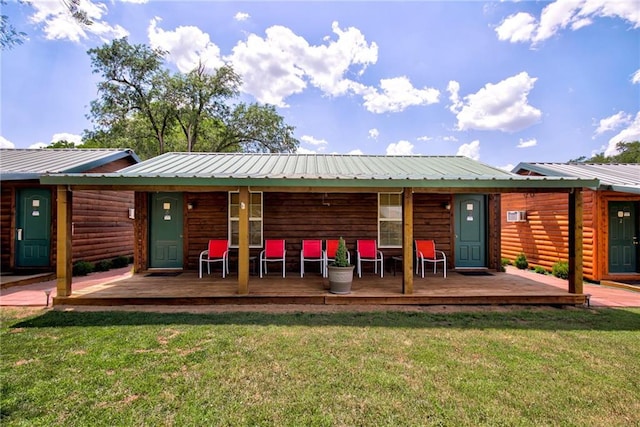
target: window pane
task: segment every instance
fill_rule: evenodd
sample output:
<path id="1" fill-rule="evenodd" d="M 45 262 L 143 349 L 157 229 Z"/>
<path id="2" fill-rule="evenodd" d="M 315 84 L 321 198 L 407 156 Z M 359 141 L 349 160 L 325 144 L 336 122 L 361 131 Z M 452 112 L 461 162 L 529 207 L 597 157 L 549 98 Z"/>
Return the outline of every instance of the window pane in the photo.
<path id="1" fill-rule="evenodd" d="M 239 242 L 239 222 L 237 221 L 232 221 L 234 220 L 230 221 L 230 245 L 233 246 L 238 246 Z"/>
<path id="2" fill-rule="evenodd" d="M 250 221 L 249 225 L 250 231 L 250 246 L 261 246 L 262 244 L 261 225 L 261 221 Z"/>
<path id="3" fill-rule="evenodd" d="M 250 203 L 250 218 L 261 218 L 262 210 L 262 193 L 251 193 L 250 198 L 251 202 Z"/>
<path id="4" fill-rule="evenodd" d="M 381 221 L 380 224 L 380 246 L 402 246 L 402 221 Z"/>
<path id="5" fill-rule="evenodd" d="M 229 193 L 229 216 L 232 218 L 238 218 L 239 216 L 239 194 L 237 193 Z"/>

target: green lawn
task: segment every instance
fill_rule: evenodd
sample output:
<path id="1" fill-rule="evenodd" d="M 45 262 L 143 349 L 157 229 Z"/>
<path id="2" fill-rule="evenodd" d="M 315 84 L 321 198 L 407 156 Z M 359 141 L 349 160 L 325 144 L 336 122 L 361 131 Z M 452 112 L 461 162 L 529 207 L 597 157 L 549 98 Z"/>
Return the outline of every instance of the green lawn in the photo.
<path id="1" fill-rule="evenodd" d="M 108 426 L 132 425 L 371 426 L 477 425 L 620 426 L 640 425 L 640 309 L 527 309 L 441 314 L 423 312 L 319 313 L 228 313 L 216 314 L 42 311 L 25 317 L 20 310 L 1 309 L 1 426 L 23 425 Z"/>

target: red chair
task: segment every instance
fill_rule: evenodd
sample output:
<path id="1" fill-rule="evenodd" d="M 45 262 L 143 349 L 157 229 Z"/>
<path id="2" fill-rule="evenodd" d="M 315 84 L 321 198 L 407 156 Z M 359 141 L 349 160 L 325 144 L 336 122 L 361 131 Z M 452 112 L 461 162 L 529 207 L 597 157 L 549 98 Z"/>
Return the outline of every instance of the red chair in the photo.
<path id="1" fill-rule="evenodd" d="M 263 278 L 263 265 L 264 267 L 265 275 L 267 272 L 267 262 L 282 262 L 282 277 L 285 278 L 286 255 L 285 240 L 279 239 L 280 240 L 270 239 L 265 241 L 265 249 L 260 254 L 260 278 Z"/>
<path id="2" fill-rule="evenodd" d="M 229 274 L 228 249 L 228 240 L 216 239 L 209 240 L 209 241 L 207 250 L 201 252 L 199 258 L 199 277 L 202 278 L 202 267 L 205 262 L 207 265 L 208 274 L 211 274 L 211 269 L 210 267 L 211 263 L 222 262 L 222 277 L 225 278 L 225 274 Z"/>
<path id="3" fill-rule="evenodd" d="M 377 274 L 377 270 L 378 262 L 380 265 L 380 276 L 383 277 L 384 269 L 384 260 L 383 253 L 377 249 L 377 244 L 376 240 L 357 240 L 357 262 L 358 276 L 361 277 L 362 271 L 362 262 L 374 262 L 374 270 Z"/>
<path id="4" fill-rule="evenodd" d="M 300 254 L 300 273 L 301 277 L 304 277 L 304 262 L 320 262 L 320 272 L 324 277 L 324 269 L 325 253 L 322 247 L 322 240 L 302 240 L 302 248 Z"/>
<path id="5" fill-rule="evenodd" d="M 444 274 L 444 278 L 446 278 L 447 272 L 446 256 L 444 252 L 436 250 L 435 244 L 435 240 L 415 240 L 416 270 L 416 274 L 418 274 L 418 268 L 422 266 L 422 278 L 424 278 L 424 264 L 427 262 L 434 264 L 433 265 L 435 275 L 437 271 L 437 264 L 441 262 L 443 263 Z"/>
<path id="6" fill-rule="evenodd" d="M 335 255 L 337 251 L 339 240 L 337 239 L 335 240 L 326 240 L 324 253 L 325 257 L 324 266 L 324 277 L 328 277 L 328 266 L 329 262 L 335 260 Z M 351 262 L 350 255 L 349 251 L 347 249 L 347 259 L 349 263 Z"/>

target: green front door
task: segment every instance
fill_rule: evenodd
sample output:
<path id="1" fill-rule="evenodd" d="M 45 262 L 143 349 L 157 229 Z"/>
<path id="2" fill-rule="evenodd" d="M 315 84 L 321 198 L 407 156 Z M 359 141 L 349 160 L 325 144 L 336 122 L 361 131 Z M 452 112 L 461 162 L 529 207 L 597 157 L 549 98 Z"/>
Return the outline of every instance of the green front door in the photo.
<path id="1" fill-rule="evenodd" d="M 455 220 L 455 268 L 473 268 L 486 267 L 486 240 L 485 242 L 486 227 L 485 199 L 483 195 L 459 195 L 455 197 L 455 208 L 454 212 Z"/>
<path id="2" fill-rule="evenodd" d="M 149 268 L 169 268 L 174 269 L 183 267 L 183 197 L 182 193 L 151 193 L 150 220 L 150 234 L 149 239 L 150 253 Z"/>
<path id="3" fill-rule="evenodd" d="M 609 222 L 609 273 L 633 273 L 637 272 L 638 246 L 638 221 L 636 206 L 634 202 L 609 202 L 609 212 L 608 216 Z"/>
<path id="4" fill-rule="evenodd" d="M 22 189 L 17 191 L 16 210 L 16 230 L 15 234 L 16 244 L 16 255 L 15 262 L 17 267 L 50 267 L 51 231 L 51 192 L 46 189 Z"/>

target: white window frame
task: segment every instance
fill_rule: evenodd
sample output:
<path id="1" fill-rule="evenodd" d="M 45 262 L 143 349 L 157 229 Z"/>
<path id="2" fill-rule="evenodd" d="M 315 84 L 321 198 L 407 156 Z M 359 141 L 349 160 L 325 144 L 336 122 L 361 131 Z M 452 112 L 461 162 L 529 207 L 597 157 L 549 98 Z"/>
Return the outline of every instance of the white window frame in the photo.
<path id="1" fill-rule="evenodd" d="M 262 248 L 263 243 L 263 218 L 264 198 L 262 192 L 250 192 L 249 203 L 249 222 L 260 222 L 260 244 L 251 244 L 251 238 L 249 248 Z M 239 244 L 236 242 L 234 243 L 232 239 L 232 229 L 233 231 L 232 223 L 235 222 L 239 223 L 239 217 L 231 217 L 232 208 L 232 194 L 239 194 L 239 191 L 230 191 L 228 194 L 228 239 L 230 244 L 229 248 L 238 248 Z M 252 206 L 252 199 L 251 195 L 260 194 L 260 217 L 252 217 L 251 215 L 253 211 Z M 249 232 L 251 232 L 251 227 L 249 227 Z"/>
<path id="2" fill-rule="evenodd" d="M 401 231 L 403 226 L 403 218 L 402 211 L 403 207 L 402 200 L 402 192 L 386 192 L 384 193 L 378 193 L 377 213 L 378 219 L 378 246 L 381 248 L 402 248 L 402 233 L 401 233 L 399 241 L 397 245 L 382 244 L 381 233 L 381 228 L 380 226 L 382 222 L 398 222 L 400 225 Z M 399 218 L 383 218 L 380 216 L 381 206 L 381 196 L 387 196 L 389 195 L 398 196 L 399 205 L 389 205 L 392 206 L 398 206 L 399 208 L 400 214 Z"/>

